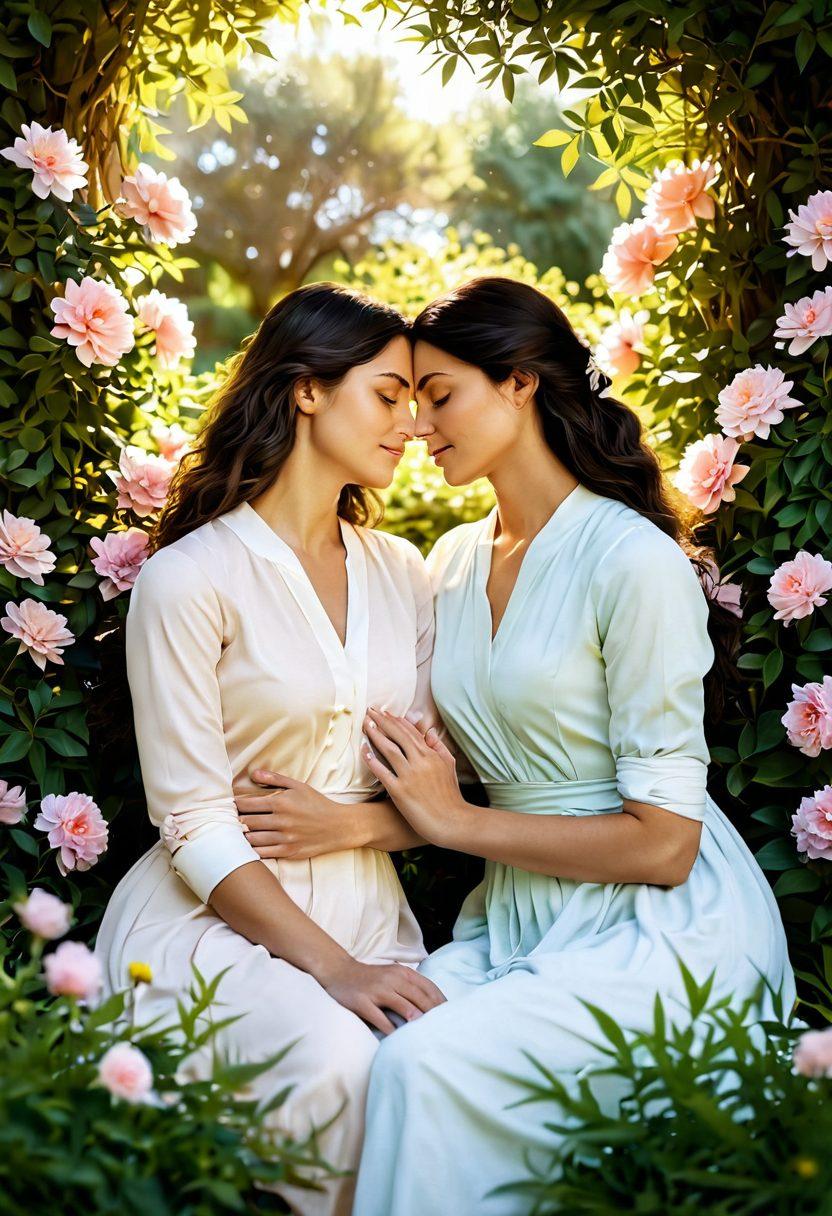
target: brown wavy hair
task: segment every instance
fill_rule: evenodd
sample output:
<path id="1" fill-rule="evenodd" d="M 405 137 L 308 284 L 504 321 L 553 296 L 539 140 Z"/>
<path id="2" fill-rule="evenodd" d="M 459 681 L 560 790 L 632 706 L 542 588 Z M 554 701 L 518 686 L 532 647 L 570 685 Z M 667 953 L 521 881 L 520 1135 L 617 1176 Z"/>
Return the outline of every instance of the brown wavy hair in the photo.
<path id="1" fill-rule="evenodd" d="M 395 336 L 408 334 L 409 322 L 395 309 L 336 283 L 319 282 L 291 291 L 272 308 L 238 354 L 231 361 L 227 378 L 210 402 L 197 441 L 177 467 L 165 505 L 150 536 L 150 553 L 160 549 L 202 524 L 265 492 L 277 476 L 295 443 L 297 410 L 292 387 L 298 379 L 309 375 L 329 389 L 335 388 L 352 368 L 373 359 Z M 346 521 L 360 525 L 376 525 L 384 514 L 380 498 L 371 490 L 352 484 L 344 486 L 336 510 Z"/>
<path id="2" fill-rule="evenodd" d="M 695 529 L 673 508 L 658 459 L 643 437 L 640 421 L 632 410 L 612 396 L 600 396 L 606 377 L 594 390 L 586 371 L 590 351 L 580 339 L 562 310 L 542 292 L 524 283 L 500 276 L 483 276 L 471 280 L 428 304 L 411 325 L 411 341 L 422 340 L 483 371 L 494 383 L 503 383 L 515 368 L 537 373 L 540 383 L 535 396 L 547 445 L 568 470 L 590 490 L 630 506 L 674 539 L 688 555 L 701 578 L 713 553 L 695 541 Z M 715 661 L 705 680 L 706 716 L 711 725 L 723 716 L 727 696 L 739 693 L 736 659 L 742 625 L 734 613 L 708 595 L 709 611 L 708 631 L 715 651 Z"/>

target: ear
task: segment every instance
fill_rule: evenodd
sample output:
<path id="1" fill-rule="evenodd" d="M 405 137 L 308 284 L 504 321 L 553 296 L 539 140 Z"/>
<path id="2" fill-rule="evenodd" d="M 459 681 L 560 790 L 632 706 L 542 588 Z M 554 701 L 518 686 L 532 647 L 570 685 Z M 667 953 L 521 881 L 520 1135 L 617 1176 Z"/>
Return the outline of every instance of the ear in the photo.
<path id="1" fill-rule="evenodd" d="M 321 407 L 323 396 L 320 385 L 310 376 L 304 376 L 295 381 L 293 388 L 294 401 L 300 411 L 309 415 L 315 414 Z"/>
<path id="2" fill-rule="evenodd" d="M 539 384 L 539 376 L 535 372 L 515 367 L 512 371 L 505 384 L 511 402 L 515 408 L 522 409 L 531 399 L 536 391 Z"/>

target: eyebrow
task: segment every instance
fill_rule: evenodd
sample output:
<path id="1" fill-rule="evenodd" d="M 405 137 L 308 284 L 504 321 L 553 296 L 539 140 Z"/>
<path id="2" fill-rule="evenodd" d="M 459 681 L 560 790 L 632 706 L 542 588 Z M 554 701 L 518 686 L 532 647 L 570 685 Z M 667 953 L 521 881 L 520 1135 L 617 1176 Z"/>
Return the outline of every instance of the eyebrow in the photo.
<path id="1" fill-rule="evenodd" d="M 406 388 L 410 388 L 410 382 L 399 375 L 398 373 L 390 371 L 388 372 L 377 373 L 378 376 L 389 377 L 397 380 L 400 384 Z"/>
<path id="2" fill-rule="evenodd" d="M 421 378 L 417 386 L 417 391 L 421 391 L 423 389 L 433 376 L 440 375 L 449 375 L 451 374 L 440 371 L 432 372 L 427 374 Z"/>

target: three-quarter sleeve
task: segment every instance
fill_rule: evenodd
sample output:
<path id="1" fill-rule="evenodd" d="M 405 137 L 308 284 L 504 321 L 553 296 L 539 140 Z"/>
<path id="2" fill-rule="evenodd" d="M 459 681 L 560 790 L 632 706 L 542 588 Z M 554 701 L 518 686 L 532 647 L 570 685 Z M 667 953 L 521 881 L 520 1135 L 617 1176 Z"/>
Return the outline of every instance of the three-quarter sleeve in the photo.
<path id="1" fill-rule="evenodd" d="M 154 553 L 141 569 L 133 589 L 126 620 L 126 656 L 141 771 L 149 815 L 170 852 L 173 869 L 206 904 L 215 885 L 239 866 L 261 858 L 246 839 L 232 793 L 232 772 L 225 745 L 217 668 L 222 651 L 222 614 L 217 592 L 193 558 L 167 547 Z"/>
<path id="2" fill-rule="evenodd" d="M 708 751 L 704 733 L 704 676 L 711 667 L 714 652 L 707 630 L 708 604 L 692 564 L 678 544 L 652 525 L 646 524 L 628 531 L 601 559 L 593 582 L 598 633 L 605 670 L 610 713 L 610 745 L 616 764 L 617 785 L 622 798 L 660 807 L 697 821 L 705 816 Z"/>

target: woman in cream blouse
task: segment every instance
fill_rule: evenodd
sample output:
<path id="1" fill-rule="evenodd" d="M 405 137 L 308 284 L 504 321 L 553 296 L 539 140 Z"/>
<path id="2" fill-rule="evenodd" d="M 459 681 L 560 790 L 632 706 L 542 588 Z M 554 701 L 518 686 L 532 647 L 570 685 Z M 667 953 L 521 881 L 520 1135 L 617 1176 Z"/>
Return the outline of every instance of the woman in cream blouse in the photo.
<path id="1" fill-rule="evenodd" d="M 433 634 L 432 593 L 421 555 L 408 541 L 367 527 L 373 502 L 361 487 L 389 485 L 406 441 L 413 436 L 411 355 L 406 322 L 395 311 L 330 284 L 316 284 L 292 293 L 273 308 L 236 364 L 212 410 L 197 447 L 181 464 L 132 594 L 126 624 L 127 665 L 147 808 L 161 838 L 124 876 L 111 896 L 95 945 L 111 991 L 125 987 L 131 960 L 148 962 L 154 979 L 136 990 L 135 1018 L 141 1023 L 174 1011 L 193 981 L 192 963 L 209 979 L 227 967 L 217 989 L 218 1019 L 243 1015 L 219 1032 L 215 1045 L 238 1060 L 262 1060 L 293 1044 L 287 1054 L 252 1084 L 264 1101 L 291 1085 L 286 1101 L 268 1116 L 276 1132 L 301 1138 L 342 1112 L 319 1137 L 320 1154 L 339 1170 L 355 1169 L 360 1151 L 365 1093 L 372 1058 L 393 1017 L 410 1021 L 445 999 L 416 969 L 427 953 L 388 853 L 422 841 L 394 809 L 361 757 L 363 721 L 368 703 L 434 720 L 428 680 Z M 326 843 L 297 860 L 279 833 L 254 827 L 280 800 L 296 814 L 326 815 Z M 275 1185 L 295 1211 L 306 1216 L 347 1216 L 354 1180 L 321 1175 L 322 1191 Z M 188 1060 L 182 1075 L 202 1078 L 211 1070 L 210 1048 Z"/>

